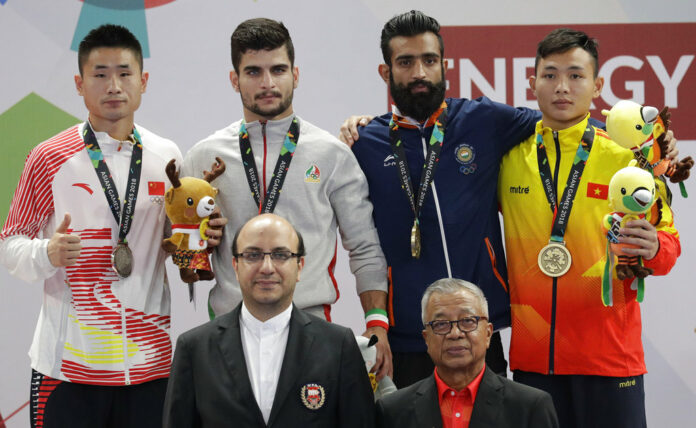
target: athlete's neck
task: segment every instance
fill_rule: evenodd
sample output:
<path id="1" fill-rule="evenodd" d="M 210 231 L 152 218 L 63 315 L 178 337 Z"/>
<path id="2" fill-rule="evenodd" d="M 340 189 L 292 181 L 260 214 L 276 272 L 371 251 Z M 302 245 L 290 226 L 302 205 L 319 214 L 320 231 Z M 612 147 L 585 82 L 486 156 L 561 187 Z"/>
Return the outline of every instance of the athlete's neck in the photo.
<path id="1" fill-rule="evenodd" d="M 287 109 L 278 115 L 272 116 L 258 114 L 249 110 L 245 106 L 244 111 L 244 121 L 247 123 L 255 122 L 256 121 L 263 122 L 271 120 L 272 121 L 280 120 L 288 117 L 293 114 L 293 109 L 291 104 Z"/>
<path id="2" fill-rule="evenodd" d="M 551 128 L 552 131 L 561 131 L 572 127 L 585 120 L 590 112 L 586 112 L 586 113 L 574 118 L 566 120 L 558 120 L 551 118 L 546 115 L 542 114 L 542 127 L 547 128 Z"/>
<path id="3" fill-rule="evenodd" d="M 89 118 L 89 122 L 94 132 L 104 132 L 114 139 L 120 141 L 124 141 L 129 138 L 133 131 L 134 125 L 133 116 L 113 121 L 101 118 L 94 118 L 90 113 Z"/>

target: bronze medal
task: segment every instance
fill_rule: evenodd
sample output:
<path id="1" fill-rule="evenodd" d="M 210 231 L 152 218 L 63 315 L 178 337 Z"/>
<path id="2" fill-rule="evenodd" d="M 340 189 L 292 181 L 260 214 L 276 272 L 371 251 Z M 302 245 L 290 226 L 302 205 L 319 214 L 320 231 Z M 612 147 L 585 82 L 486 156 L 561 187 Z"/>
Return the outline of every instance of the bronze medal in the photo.
<path id="1" fill-rule="evenodd" d="M 546 275 L 550 277 L 559 277 L 565 274 L 570 268 L 572 261 L 571 253 L 563 244 L 556 242 L 551 242 L 539 251 L 538 260 L 538 264 L 541 271 Z"/>
<path id="2" fill-rule="evenodd" d="M 419 224 L 417 220 L 415 220 L 411 232 L 411 253 L 412 257 L 418 259 L 420 255 L 421 251 L 421 240 L 420 229 Z"/>
<path id="3" fill-rule="evenodd" d="M 127 244 L 120 242 L 112 252 L 111 257 L 111 263 L 114 270 L 120 278 L 128 278 L 132 272 L 133 264 L 133 254 Z"/>

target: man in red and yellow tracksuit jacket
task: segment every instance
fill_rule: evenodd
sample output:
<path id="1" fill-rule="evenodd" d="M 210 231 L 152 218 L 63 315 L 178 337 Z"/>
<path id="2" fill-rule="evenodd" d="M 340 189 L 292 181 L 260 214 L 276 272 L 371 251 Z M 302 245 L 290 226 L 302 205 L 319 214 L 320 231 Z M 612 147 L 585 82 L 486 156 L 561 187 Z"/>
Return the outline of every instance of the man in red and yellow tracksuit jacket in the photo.
<path id="1" fill-rule="evenodd" d="M 537 124 L 536 134 L 509 151 L 502 160 L 498 188 L 499 200 L 504 219 L 506 248 L 510 289 L 512 334 L 510 348 L 510 367 L 515 373 L 515 379 L 527 383 L 525 377 L 528 373 L 547 375 L 586 375 L 616 378 L 617 385 L 629 378 L 646 373 L 642 343 L 640 307 L 630 281 L 613 278 L 613 306 L 605 307 L 601 297 L 601 277 L 605 259 L 606 237 L 601 228 L 602 217 L 610 211 L 607 197 L 609 181 L 615 172 L 627 165 L 634 154 L 612 142 L 604 131 L 595 128 L 594 141 L 577 189 L 564 238 L 566 247 L 572 255 L 572 264 L 565 274 L 554 279 L 541 272 L 537 259 L 540 250 L 549 243 L 553 221 L 553 214 L 542 185 L 537 160 L 536 135 L 542 135 L 551 171 L 555 171 L 556 195 L 562 195 L 583 133 L 588 125 L 589 114 L 583 121 L 567 129 L 555 131 Z M 672 213 L 667 203 L 663 203 L 661 217 L 656 225 L 659 249 L 654 258 L 644 261 L 645 266 L 652 268 L 655 275 L 663 275 L 669 272 L 680 253 L 679 235 L 673 224 Z M 666 200 L 664 183 L 657 180 L 657 195 Z M 657 217 L 654 207 L 647 220 L 654 224 Z"/>

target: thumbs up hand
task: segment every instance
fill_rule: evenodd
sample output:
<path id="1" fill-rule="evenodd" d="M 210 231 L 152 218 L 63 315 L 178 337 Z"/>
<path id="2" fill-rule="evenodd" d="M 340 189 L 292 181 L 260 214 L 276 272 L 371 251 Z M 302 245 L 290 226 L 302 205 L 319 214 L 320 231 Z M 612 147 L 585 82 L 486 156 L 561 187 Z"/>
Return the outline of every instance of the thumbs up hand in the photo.
<path id="1" fill-rule="evenodd" d="M 80 237 L 66 233 L 70 225 L 71 219 L 70 214 L 66 213 L 61 223 L 57 228 L 53 236 L 49 241 L 47 249 L 49 259 L 53 266 L 57 267 L 70 266 L 75 264 L 80 254 L 82 247 Z"/>

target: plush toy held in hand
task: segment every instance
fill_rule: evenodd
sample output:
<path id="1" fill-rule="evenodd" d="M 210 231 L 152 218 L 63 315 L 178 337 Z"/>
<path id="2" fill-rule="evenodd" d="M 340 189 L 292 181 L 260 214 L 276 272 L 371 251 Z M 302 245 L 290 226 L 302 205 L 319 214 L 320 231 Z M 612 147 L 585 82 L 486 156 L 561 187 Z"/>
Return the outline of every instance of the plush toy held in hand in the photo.
<path id="1" fill-rule="evenodd" d="M 209 259 L 207 241 L 208 237 L 205 233 L 211 215 L 216 206 L 214 199 L 218 192 L 210 183 L 225 171 L 225 164 L 220 158 L 216 158 L 217 165 L 213 165 L 212 172 L 204 171 L 204 179 L 189 177 L 179 178 L 174 159 L 169 162 L 165 170 L 172 184 L 165 194 L 165 211 L 172 225 L 172 236 L 163 241 L 162 246 L 165 251 L 173 254 L 173 261 L 179 267 L 181 279 L 185 282 L 191 284 L 200 280 L 210 280 L 214 278 Z"/>
<path id="2" fill-rule="evenodd" d="M 602 227 L 607 236 L 607 257 L 604 271 L 602 277 L 602 299 L 605 306 L 612 306 L 612 281 L 611 266 L 614 260 L 614 253 L 619 257 L 616 266 L 616 274 L 618 279 L 638 277 L 637 285 L 633 286 L 638 292 L 637 301 L 643 301 L 644 285 L 643 278 L 653 273 L 653 270 L 642 265 L 642 259 L 638 256 L 625 254 L 623 248 L 637 248 L 636 246 L 619 242 L 619 229 L 625 226 L 628 221 L 645 218 L 645 213 L 649 211 L 655 200 L 655 186 L 654 177 L 647 171 L 637 167 L 637 160 L 631 160 L 628 166 L 616 172 L 610 180 L 608 194 L 609 204 L 613 212 L 604 216 Z"/>
<path id="3" fill-rule="evenodd" d="M 370 371 L 376 362 L 377 351 L 375 345 L 378 341 L 377 335 L 372 335 L 369 339 L 363 336 L 356 336 L 357 343 L 365 363 L 372 386 L 375 397 L 375 401 L 397 390 L 397 389 L 392 379 L 388 376 L 384 377 L 378 382 L 374 373 L 370 373 Z"/>
<path id="4" fill-rule="evenodd" d="M 691 157 L 686 157 L 670 167 L 670 161 L 664 156 L 668 144 L 664 141 L 665 135 L 671 124 L 670 118 L 671 114 L 666 106 L 660 113 L 655 107 L 643 106 L 632 101 L 621 100 L 609 110 L 603 110 L 602 114 L 607 116 L 606 125 L 607 132 L 612 140 L 623 147 L 632 150 L 639 166 L 651 172 L 655 177 L 665 175 L 674 183 L 679 183 L 682 195 L 686 197 L 686 191 L 682 182 L 689 177 L 694 161 Z"/>

